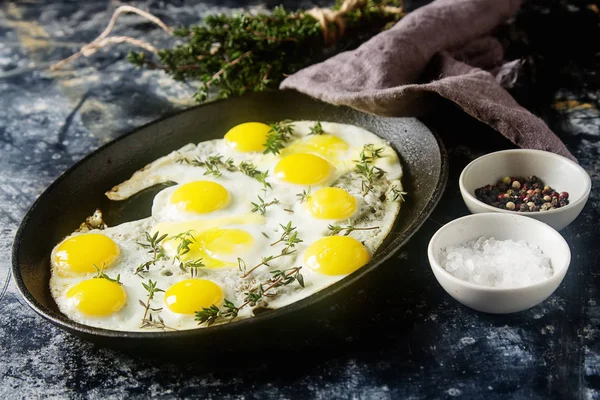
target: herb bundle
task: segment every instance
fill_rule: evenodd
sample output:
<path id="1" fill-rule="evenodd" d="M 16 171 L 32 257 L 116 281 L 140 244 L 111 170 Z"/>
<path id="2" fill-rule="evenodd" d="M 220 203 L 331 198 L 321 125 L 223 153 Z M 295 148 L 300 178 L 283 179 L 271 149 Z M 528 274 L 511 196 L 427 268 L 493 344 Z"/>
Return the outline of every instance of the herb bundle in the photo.
<path id="1" fill-rule="evenodd" d="M 210 90 L 214 89 L 217 99 L 276 88 L 285 76 L 340 52 L 354 47 L 397 22 L 405 14 L 397 0 L 338 0 L 332 9 L 314 8 L 310 10 L 292 12 L 278 6 L 269 14 L 214 15 L 206 17 L 200 25 L 171 29 L 155 16 L 130 6 L 123 6 L 116 10 L 106 30 L 95 40 L 70 57 L 53 65 L 51 69 L 56 69 L 82 55 L 87 56 L 95 53 L 98 49 L 111 44 L 126 43 L 142 49 L 128 53 L 128 61 L 140 67 L 163 70 L 178 81 L 199 81 L 199 88 L 195 96 L 196 101 L 203 102 L 208 99 Z M 124 36 L 108 36 L 115 25 L 118 15 L 124 12 L 133 12 L 146 18 L 183 42 L 170 49 L 158 49 L 141 39 Z"/>

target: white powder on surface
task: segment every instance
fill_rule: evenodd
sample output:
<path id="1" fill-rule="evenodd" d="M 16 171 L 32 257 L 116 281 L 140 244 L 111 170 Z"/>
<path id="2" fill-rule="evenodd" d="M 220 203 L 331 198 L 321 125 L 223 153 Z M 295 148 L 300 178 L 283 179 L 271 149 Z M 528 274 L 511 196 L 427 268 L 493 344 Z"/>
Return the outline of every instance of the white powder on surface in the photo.
<path id="1" fill-rule="evenodd" d="M 541 282 L 551 277 L 554 273 L 549 258 L 545 256 L 540 248 L 524 241 L 502 240 L 496 240 L 492 237 L 481 237 L 476 240 L 470 241 L 462 245 L 448 247 L 442 251 L 440 259 L 442 267 L 451 274 L 462 280 L 485 286 L 504 288 L 513 288 L 526 286 Z"/>

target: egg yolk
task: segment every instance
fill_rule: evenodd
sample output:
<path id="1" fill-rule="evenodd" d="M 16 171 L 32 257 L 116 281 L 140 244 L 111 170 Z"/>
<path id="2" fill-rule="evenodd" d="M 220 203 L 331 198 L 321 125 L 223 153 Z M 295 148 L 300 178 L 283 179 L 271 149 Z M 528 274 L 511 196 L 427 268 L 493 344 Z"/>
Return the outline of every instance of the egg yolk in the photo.
<path id="1" fill-rule="evenodd" d="M 325 134 L 319 135 L 310 136 L 303 140 L 293 143 L 281 151 L 282 156 L 295 153 L 316 153 L 326 158 L 333 158 L 339 153 L 347 150 L 349 146 L 344 140 L 336 136 Z"/>
<path id="2" fill-rule="evenodd" d="M 307 202 L 308 209 L 312 216 L 319 219 L 344 219 L 349 217 L 356 211 L 356 198 L 343 189 L 332 187 L 327 187 L 318 190 L 312 194 L 310 196 Z"/>
<path id="3" fill-rule="evenodd" d="M 252 235 L 246 231 L 239 229 L 214 229 L 201 233 L 197 239 L 200 246 L 210 255 L 217 258 L 221 255 L 233 255 L 245 252 L 249 249 L 254 242 L 254 239 Z"/>
<path id="4" fill-rule="evenodd" d="M 169 240 L 164 247 L 168 253 L 173 253 L 180 244 L 182 240 L 188 240 L 192 242 L 188 245 L 189 251 L 179 256 L 180 260 L 184 262 L 191 260 L 202 260 L 203 268 L 219 268 L 237 266 L 237 257 L 249 249 L 254 242 L 254 237 L 249 233 L 240 229 L 223 229 L 215 228 L 197 234 L 193 231 L 189 231 L 187 236 L 179 240 Z"/>
<path id="5" fill-rule="evenodd" d="M 125 305 L 127 297 L 124 288 L 118 283 L 102 278 L 96 278 L 83 281 L 75 285 L 68 290 L 66 296 L 71 299 L 76 307 L 81 313 L 92 316 L 106 316 L 118 311 Z"/>
<path id="6" fill-rule="evenodd" d="M 71 237 L 62 242 L 57 248 L 53 257 L 53 264 L 60 270 L 80 273 L 95 272 L 94 265 L 100 268 L 107 269 L 118 257 L 120 252 L 118 246 L 113 240 L 106 236 L 101 234 L 88 233 Z"/>
<path id="7" fill-rule="evenodd" d="M 238 125 L 232 128 L 225 134 L 224 139 L 229 146 L 240 152 L 261 152 L 265 149 L 265 145 L 268 135 L 271 130 L 270 126 L 263 123 L 253 122 L 246 122 Z"/>
<path id="8" fill-rule="evenodd" d="M 275 176 L 283 181 L 295 184 L 302 184 L 307 185 L 320 183 L 326 180 L 331 174 L 333 166 L 326 160 L 316 155 L 301 153 L 288 155 L 282 158 L 275 166 Z"/>
<path id="9" fill-rule="evenodd" d="M 169 201 L 186 211 L 197 213 L 209 213 L 224 207 L 229 202 L 229 193 L 223 186 L 217 183 L 209 181 L 195 181 L 181 186 L 173 192 Z"/>
<path id="10" fill-rule="evenodd" d="M 237 266 L 237 263 L 225 261 L 218 259 L 213 257 L 209 254 L 196 242 L 188 246 L 190 247 L 190 251 L 180 257 L 181 262 L 201 260 L 203 265 L 201 268 L 211 268 L 211 269 Z"/>
<path id="11" fill-rule="evenodd" d="M 370 255 L 368 251 L 360 242 L 353 238 L 348 236 L 330 236 L 318 240 L 309 246 L 305 252 L 304 261 L 307 266 L 317 272 L 326 275 L 344 275 L 355 271 L 367 263 L 370 259 Z"/>
<path id="12" fill-rule="evenodd" d="M 201 279 L 187 279 L 179 282 L 171 286 L 165 293 L 164 300 L 166 305 L 172 312 L 180 314 L 193 314 L 203 308 L 207 308 L 213 305 L 219 305 L 222 301 L 224 296 L 221 287 L 209 280 Z"/>

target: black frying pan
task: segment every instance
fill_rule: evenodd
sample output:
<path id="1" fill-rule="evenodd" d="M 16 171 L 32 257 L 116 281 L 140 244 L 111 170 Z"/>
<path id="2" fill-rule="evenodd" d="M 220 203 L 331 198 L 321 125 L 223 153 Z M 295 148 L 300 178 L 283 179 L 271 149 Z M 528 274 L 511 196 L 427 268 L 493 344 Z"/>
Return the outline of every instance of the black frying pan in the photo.
<path id="1" fill-rule="evenodd" d="M 103 346 L 147 352 L 180 352 L 200 351 L 206 354 L 210 351 L 225 352 L 256 348 L 284 349 L 291 344 L 295 347 L 336 340 L 330 333 L 333 320 L 351 325 L 360 320 L 361 306 L 365 288 L 375 287 L 382 274 L 373 274 L 376 269 L 403 268 L 386 261 L 405 244 L 423 223 L 440 199 L 447 180 L 447 158 L 440 140 L 425 124 L 413 118 L 384 118 L 322 103 L 295 92 L 284 91 L 255 94 L 195 107 L 161 119 L 122 136 L 89 155 L 57 179 L 37 200 L 26 215 L 17 233 L 13 249 L 13 274 L 17 285 L 28 304 L 39 314 L 61 328 Z M 162 187 L 151 188 L 124 202 L 111 202 L 103 195 L 106 190 L 130 177 L 133 172 L 159 157 L 188 143 L 220 138 L 231 126 L 248 121 L 277 121 L 283 119 L 301 120 L 306 119 L 346 123 L 363 127 L 388 140 L 399 154 L 405 173 L 402 183 L 409 194 L 393 230 L 370 263 L 337 283 L 309 297 L 280 309 L 266 312 L 251 318 L 213 327 L 175 332 L 119 332 L 90 327 L 73 322 L 58 311 L 49 291 L 49 258 L 52 247 L 78 227 L 80 223 L 98 207 L 104 211 L 105 221 L 112 225 L 149 216 L 152 198 Z"/>

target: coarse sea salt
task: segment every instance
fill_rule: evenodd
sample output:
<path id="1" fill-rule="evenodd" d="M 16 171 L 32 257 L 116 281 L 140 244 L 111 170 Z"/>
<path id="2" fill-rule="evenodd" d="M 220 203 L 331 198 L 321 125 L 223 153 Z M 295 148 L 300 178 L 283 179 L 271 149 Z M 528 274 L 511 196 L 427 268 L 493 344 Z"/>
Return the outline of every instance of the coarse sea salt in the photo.
<path id="1" fill-rule="evenodd" d="M 542 250 L 537 246 L 524 241 L 498 240 L 492 237 L 481 237 L 476 240 L 470 241 L 462 245 L 448 247 L 442 250 L 440 259 L 442 267 L 451 274 L 462 280 L 476 284 L 485 286 L 503 288 L 513 288 L 526 286 L 541 282 L 551 277 L 554 272 L 549 258 L 543 254 Z"/>

